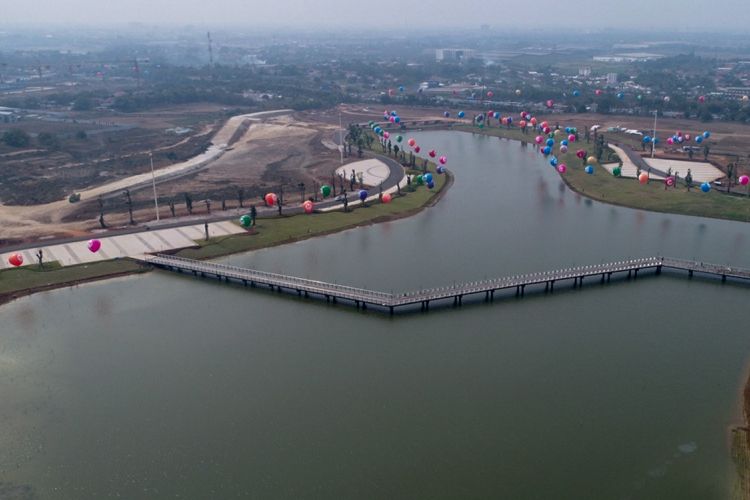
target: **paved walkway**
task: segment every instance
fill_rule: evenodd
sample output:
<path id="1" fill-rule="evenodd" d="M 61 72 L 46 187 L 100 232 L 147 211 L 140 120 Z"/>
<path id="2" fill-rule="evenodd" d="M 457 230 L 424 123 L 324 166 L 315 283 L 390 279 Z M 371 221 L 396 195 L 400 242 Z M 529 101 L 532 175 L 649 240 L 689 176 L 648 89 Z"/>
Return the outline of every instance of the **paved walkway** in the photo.
<path id="1" fill-rule="evenodd" d="M 100 250 L 94 254 L 87 249 L 87 240 L 54 244 L 47 246 L 42 245 L 15 252 L 7 252 L 0 255 L 0 269 L 13 267 L 8 263 L 9 256 L 13 253 L 20 253 L 23 257 L 25 265 L 34 265 L 37 261 L 35 254 L 37 250 L 42 249 L 44 262 L 58 261 L 62 266 L 73 265 L 120 258 L 140 256 L 147 253 L 159 252 L 195 246 L 196 242 L 205 238 L 204 224 L 198 224 L 150 230 L 134 233 L 111 236 L 91 236 L 100 240 L 102 244 Z M 223 236 L 245 232 L 243 228 L 229 221 L 209 222 L 209 237 Z"/>
<path id="2" fill-rule="evenodd" d="M 705 162 L 700 162 L 681 160 L 654 158 L 644 158 L 645 162 L 650 166 L 666 172 L 670 167 L 673 173 L 679 171 L 679 177 L 683 180 L 689 168 L 691 170 L 691 174 L 695 183 L 711 182 L 726 176 L 723 172 L 709 163 Z"/>

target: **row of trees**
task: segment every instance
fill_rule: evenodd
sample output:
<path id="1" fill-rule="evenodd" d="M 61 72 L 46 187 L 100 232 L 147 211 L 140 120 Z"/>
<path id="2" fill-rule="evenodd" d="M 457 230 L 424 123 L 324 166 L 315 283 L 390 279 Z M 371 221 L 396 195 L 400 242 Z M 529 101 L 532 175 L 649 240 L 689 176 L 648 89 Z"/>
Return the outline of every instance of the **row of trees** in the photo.
<path id="1" fill-rule="evenodd" d="M 24 148 L 32 145 L 32 137 L 28 133 L 21 129 L 11 129 L 4 132 L 0 138 L 7 146 L 15 148 Z M 54 134 L 47 132 L 40 132 L 37 136 L 36 141 L 38 145 L 46 149 L 52 150 L 60 148 L 60 139 Z M 74 137 L 78 140 L 83 140 L 87 138 L 85 131 L 79 130 Z"/>

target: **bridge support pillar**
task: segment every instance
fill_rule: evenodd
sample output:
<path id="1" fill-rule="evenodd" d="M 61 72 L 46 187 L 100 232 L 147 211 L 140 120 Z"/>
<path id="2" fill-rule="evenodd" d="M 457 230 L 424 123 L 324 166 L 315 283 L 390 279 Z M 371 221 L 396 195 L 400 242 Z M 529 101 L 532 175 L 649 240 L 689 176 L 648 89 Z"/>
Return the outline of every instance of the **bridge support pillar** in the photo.
<path id="1" fill-rule="evenodd" d="M 365 302 L 363 300 L 362 305 L 362 309 L 363 311 L 367 310 L 367 306 Z"/>
<path id="2" fill-rule="evenodd" d="M 337 303 L 337 299 L 335 295 L 333 296 L 332 297 L 332 301 L 333 303 Z"/>
<path id="3" fill-rule="evenodd" d="M 489 302 L 490 293 L 491 292 L 487 291 L 485 293 L 485 302 Z"/>
<path id="4" fill-rule="evenodd" d="M 521 296 L 524 296 L 525 288 L 526 285 L 521 285 Z"/>
<path id="5" fill-rule="evenodd" d="M 298 297 L 301 297 L 302 292 L 300 292 L 302 291 L 298 289 L 297 291 Z"/>
<path id="6" fill-rule="evenodd" d="M 393 306 L 389 306 L 390 315 L 393 316 L 394 314 L 394 308 Z"/>
<path id="7" fill-rule="evenodd" d="M 246 287 L 247 287 L 247 283 L 248 284 L 247 280 L 243 279 L 242 282 L 243 282 L 243 286 Z"/>
<path id="8" fill-rule="evenodd" d="M 460 295 L 458 297 L 458 302 L 459 308 L 462 304 L 462 297 L 464 296 Z"/>
<path id="9" fill-rule="evenodd" d="M 693 276 L 693 270 L 688 270 L 688 274 L 691 279 Z"/>
<path id="10" fill-rule="evenodd" d="M 329 302 L 330 302 L 330 296 L 326 294 L 325 297 L 326 297 L 326 301 Z"/>
<path id="11" fill-rule="evenodd" d="M 429 307 L 430 301 L 428 300 L 426 301 L 425 302 L 425 311 L 429 311 Z"/>
<path id="12" fill-rule="evenodd" d="M 580 276 L 579 279 L 579 286 L 582 286 L 584 278 L 584 276 Z"/>
<path id="13" fill-rule="evenodd" d="M 602 273 L 601 280 L 601 284 L 604 284 L 605 282 L 605 273 Z"/>
<path id="14" fill-rule="evenodd" d="M 304 291 L 304 294 L 305 298 L 309 298 L 309 295 L 307 291 Z"/>
<path id="15" fill-rule="evenodd" d="M 494 296 L 495 290 L 491 290 L 490 293 L 490 300 L 491 302 L 494 301 Z"/>
<path id="16" fill-rule="evenodd" d="M 660 266 L 659 264 L 656 268 L 656 273 L 657 275 L 661 274 L 662 268 L 661 264 Z"/>
<path id="17" fill-rule="evenodd" d="M 726 275 L 724 274 L 722 274 L 722 282 L 726 282 Z"/>
<path id="18" fill-rule="evenodd" d="M 249 282 L 251 283 L 251 288 L 255 288 L 256 286 L 255 282 L 253 281 Z"/>
<path id="19" fill-rule="evenodd" d="M 638 271 L 638 269 L 635 269 L 634 272 L 634 279 L 637 279 Z"/>
<path id="20" fill-rule="evenodd" d="M 611 280 L 612 272 L 608 272 L 607 275 L 607 282 L 610 282 Z"/>
<path id="21" fill-rule="evenodd" d="M 628 270 L 628 279 L 631 279 L 632 275 L 632 270 Z"/>
<path id="22" fill-rule="evenodd" d="M 578 278 L 576 277 L 574 277 L 574 283 L 573 288 L 576 288 L 578 284 Z"/>

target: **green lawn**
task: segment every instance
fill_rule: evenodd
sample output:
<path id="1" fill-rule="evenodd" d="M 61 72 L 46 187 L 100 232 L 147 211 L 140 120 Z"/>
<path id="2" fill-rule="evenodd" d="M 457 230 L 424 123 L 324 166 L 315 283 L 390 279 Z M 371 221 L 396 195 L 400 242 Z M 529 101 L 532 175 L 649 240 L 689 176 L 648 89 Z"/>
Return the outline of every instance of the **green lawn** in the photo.
<path id="1" fill-rule="evenodd" d="M 41 287 L 50 287 L 63 284 L 95 279 L 121 273 L 140 272 L 143 268 L 133 261 L 126 259 L 118 259 L 93 263 L 62 267 L 57 262 L 45 263 L 45 268 L 41 271 L 36 264 L 19 268 L 7 269 L 0 271 L 0 294 L 23 291 Z"/>
<path id="2" fill-rule="evenodd" d="M 558 160 L 568 166 L 567 173 L 561 176 L 572 189 L 588 197 L 605 202 L 645 210 L 750 222 L 750 198 L 726 195 L 713 189 L 708 193 L 703 193 L 697 185 L 689 193 L 683 184 L 676 188 L 664 189 L 664 184 L 659 181 L 652 181 L 646 185 L 642 185 L 635 179 L 616 178 L 599 165 L 595 163 L 595 173 L 591 175 L 584 173 L 582 161 L 574 155 L 577 149 L 594 150 L 593 145 L 580 142 L 571 144 L 567 154 L 558 155 Z M 456 130 L 473 132 L 519 140 L 533 143 L 536 133 L 523 134 L 516 128 L 510 130 L 495 127 L 480 129 L 469 126 L 458 126 Z"/>
<path id="3" fill-rule="evenodd" d="M 429 203 L 446 184 L 446 175 L 438 175 L 432 170 L 435 187 L 430 191 L 424 186 L 418 186 L 414 192 L 401 191 L 406 195 L 400 197 L 395 194 L 390 204 L 383 204 L 376 201 L 369 203 L 367 207 L 357 207 L 346 213 L 342 211 L 325 213 L 301 214 L 292 216 L 258 219 L 254 232 L 215 238 L 199 243 L 201 247 L 181 250 L 177 255 L 189 258 L 204 259 L 276 245 L 334 232 L 349 228 L 412 214 Z"/>

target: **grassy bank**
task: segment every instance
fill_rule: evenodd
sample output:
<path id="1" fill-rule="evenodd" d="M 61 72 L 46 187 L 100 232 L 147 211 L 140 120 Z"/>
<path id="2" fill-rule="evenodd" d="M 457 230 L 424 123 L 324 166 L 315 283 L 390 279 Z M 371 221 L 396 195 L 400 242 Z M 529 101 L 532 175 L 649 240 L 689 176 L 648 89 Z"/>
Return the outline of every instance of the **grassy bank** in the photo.
<path id="1" fill-rule="evenodd" d="M 188 258 L 205 259 L 277 245 L 332 233 L 359 226 L 407 217 L 436 202 L 451 181 L 448 176 L 434 174 L 435 187 L 430 191 L 424 186 L 417 187 L 414 192 L 404 192 L 403 196 L 394 195 L 392 203 L 384 204 L 374 201 L 365 206 L 350 207 L 350 212 L 331 212 L 258 219 L 256 228 L 251 232 L 214 238 L 196 243 L 198 247 L 180 250 L 177 254 Z M 86 282 L 147 271 L 141 266 L 128 258 L 62 267 L 55 263 L 45 263 L 45 269 L 40 269 L 34 265 L 0 271 L 0 304 L 32 293 Z"/>
<path id="2" fill-rule="evenodd" d="M 713 189 L 708 193 L 703 193 L 697 187 L 688 192 L 683 185 L 665 190 L 663 182 L 654 181 L 642 186 L 636 179 L 616 178 L 597 164 L 594 175 L 585 174 L 581 160 L 575 156 L 575 151 L 579 149 L 593 150 L 593 144 L 573 143 L 567 154 L 557 155 L 560 162 L 568 165 L 568 171 L 561 177 L 571 189 L 593 199 L 613 204 L 651 211 L 750 222 L 750 198 L 727 195 Z M 533 143 L 536 134 L 522 134 L 519 129 L 489 128 L 480 129 L 469 126 L 457 126 L 456 130 L 471 132 L 517 140 Z"/>
<path id="3" fill-rule="evenodd" d="M 12 269 L 7 269 L 0 271 L 0 304 L 21 296 L 28 295 L 35 292 L 45 290 L 134 273 L 143 272 L 145 269 L 134 261 L 126 259 L 118 259 L 93 263 L 61 267 L 57 262 L 45 263 L 44 270 L 35 265 Z"/>

